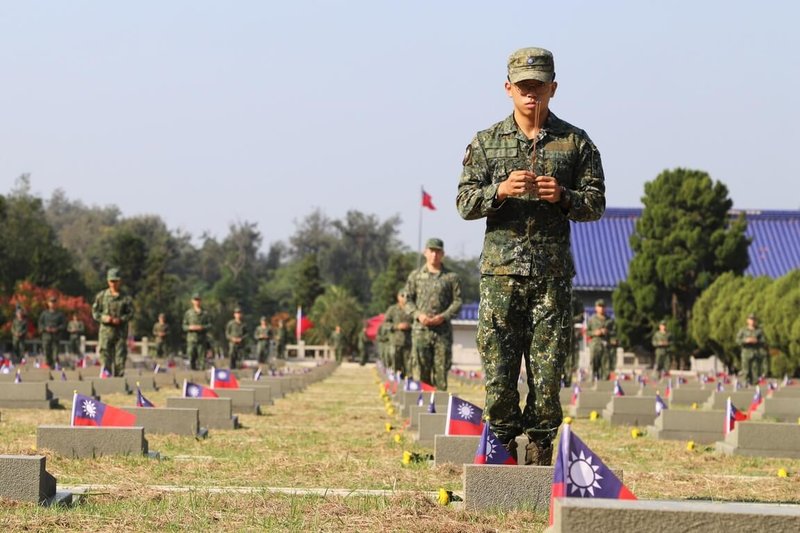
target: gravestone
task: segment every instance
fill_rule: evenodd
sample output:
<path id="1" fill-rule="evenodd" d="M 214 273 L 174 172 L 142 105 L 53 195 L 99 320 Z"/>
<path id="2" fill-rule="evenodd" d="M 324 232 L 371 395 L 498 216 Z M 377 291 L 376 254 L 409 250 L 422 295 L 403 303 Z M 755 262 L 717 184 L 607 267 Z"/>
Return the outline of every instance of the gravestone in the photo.
<path id="1" fill-rule="evenodd" d="M 651 425 L 655 419 L 656 415 L 655 408 L 655 397 L 640 396 L 622 396 L 620 397 L 613 397 L 609 403 L 603 411 L 603 418 L 609 421 L 611 425 L 627 425 L 640 426 Z"/>
<path id="2" fill-rule="evenodd" d="M 96 397 L 99 399 L 99 395 L 96 396 L 93 385 L 91 381 L 66 381 L 54 380 L 47 384 L 48 387 L 55 396 L 62 399 L 66 403 L 71 403 L 75 391 L 76 392 L 87 396 Z"/>
<path id="3" fill-rule="evenodd" d="M 458 465 L 467 464 L 472 464 L 474 460 L 480 440 L 480 436 L 451 436 L 440 434 L 442 435 L 435 435 L 434 442 L 434 466 L 449 463 Z M 518 459 L 524 463 L 525 448 L 528 443 L 528 437 L 523 435 L 516 438 L 518 449 Z"/>
<path id="4" fill-rule="evenodd" d="M 58 400 L 49 389 L 47 382 L 30 382 L 12 383 L 0 383 L 0 407 L 28 409 L 53 409 L 59 406 Z"/>
<path id="5" fill-rule="evenodd" d="M 719 410 L 725 410 L 728 397 L 730 397 L 732 402 L 738 409 L 746 411 L 750 404 L 755 393 L 755 389 L 746 389 L 748 390 L 731 391 L 727 390 L 720 392 L 714 391 L 703 406 L 704 409 Z"/>
<path id="6" fill-rule="evenodd" d="M 612 395 L 610 391 L 597 391 L 587 390 L 580 393 L 575 404 L 568 406 L 567 411 L 572 418 L 585 418 L 589 417 L 590 413 L 594 411 L 601 413 L 609 403 L 611 401 Z"/>
<path id="7" fill-rule="evenodd" d="M 260 405 L 256 400 L 256 393 L 254 389 L 245 389 L 241 388 L 237 389 L 221 388 L 213 390 L 221 398 L 227 398 L 231 399 L 233 412 L 236 413 L 261 415 Z"/>
<path id="8" fill-rule="evenodd" d="M 765 398 L 756 410 L 752 412 L 751 419 L 754 420 L 768 419 L 780 422 L 797 422 L 800 417 L 800 397 L 793 398 L 788 396 L 781 397 Z"/>
<path id="9" fill-rule="evenodd" d="M 433 447 L 435 435 L 439 435 L 444 434 L 446 426 L 446 414 L 437 414 L 421 413 L 418 415 L 419 425 L 416 441 L 419 446 L 426 447 Z"/>
<path id="10" fill-rule="evenodd" d="M 727 434 L 723 440 L 716 442 L 715 447 L 717 451 L 730 455 L 741 455 L 746 456 L 769 457 L 800 458 L 800 424 L 794 423 L 778 423 L 751 421 L 741 421 L 736 423 L 734 430 Z"/>
<path id="11" fill-rule="evenodd" d="M 668 399 L 670 406 L 676 405 L 682 405 L 689 406 L 695 403 L 700 406 L 706 403 L 709 399 L 714 391 L 714 389 L 712 388 L 680 387 L 682 388 L 673 388 Z"/>
<path id="12" fill-rule="evenodd" d="M 128 394 L 130 390 L 124 377 L 114 377 L 104 378 L 94 377 L 88 379 L 93 385 L 95 391 L 98 395 L 102 396 L 110 394 Z"/>
<path id="13" fill-rule="evenodd" d="M 660 440 L 675 440 L 694 441 L 701 444 L 708 444 L 721 440 L 724 436 L 725 411 L 712 411 L 668 409 L 661 412 L 659 416 L 655 418 L 653 425 L 648 427 L 648 434 Z"/>
<path id="14" fill-rule="evenodd" d="M 0 455 L 0 497 L 17 501 L 33 502 L 45 505 L 60 504 L 72 504 L 72 494 L 68 492 L 57 492 L 56 479 L 45 470 L 46 458 L 43 456 L 9 455 Z"/>
<path id="15" fill-rule="evenodd" d="M 192 408 L 165 408 L 123 407 L 122 409 L 136 416 L 136 425 L 144 427 L 147 434 L 174 434 L 205 438 L 208 431 L 200 427 L 199 416 L 199 410 Z"/>
<path id="16" fill-rule="evenodd" d="M 238 417 L 234 416 L 232 410 L 232 401 L 228 398 L 195 398 L 167 397 L 167 408 L 185 408 L 198 409 L 200 426 L 210 429 L 232 430 L 238 428 Z"/>
<path id="17" fill-rule="evenodd" d="M 46 449 L 67 457 L 78 458 L 90 458 L 108 455 L 143 455 L 148 453 L 148 444 L 145 438 L 143 427 L 102 427 L 43 425 L 37 428 L 37 450 Z"/>

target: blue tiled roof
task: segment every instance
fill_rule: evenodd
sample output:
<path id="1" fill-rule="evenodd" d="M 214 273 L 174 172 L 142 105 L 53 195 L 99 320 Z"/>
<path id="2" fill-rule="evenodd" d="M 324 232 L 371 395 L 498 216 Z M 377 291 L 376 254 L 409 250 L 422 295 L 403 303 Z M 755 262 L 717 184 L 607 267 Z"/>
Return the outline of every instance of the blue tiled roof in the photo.
<path id="1" fill-rule="evenodd" d="M 628 240 L 635 229 L 635 223 L 642 212 L 642 208 L 608 208 L 600 221 L 586 223 L 571 223 L 572 250 L 577 274 L 572 283 L 576 289 L 587 291 L 609 291 L 614 289 L 619 282 L 627 278 L 628 266 L 633 254 Z M 752 210 L 744 211 L 747 221 L 747 234 L 752 240 L 749 249 L 749 265 L 745 273 L 754 276 L 764 275 L 776 278 L 800 267 L 800 211 L 784 211 Z M 458 319 L 477 320 L 477 303 L 463 305 Z M 730 216 L 737 216 L 743 211 L 732 211 Z"/>
<path id="2" fill-rule="evenodd" d="M 628 241 L 635 228 L 635 222 L 642 212 L 642 208 L 608 208 L 601 220 L 589 223 L 572 223 L 572 248 L 577 274 L 573 281 L 575 288 L 583 290 L 613 290 L 619 282 L 627 278 L 628 264 L 633 255 Z M 764 275 L 777 278 L 796 268 L 800 268 L 800 211 L 762 211 L 744 211 L 748 223 L 746 233 L 752 240 L 749 250 L 750 264 L 745 274 L 756 276 Z M 738 216 L 741 211 L 732 211 L 730 216 Z"/>

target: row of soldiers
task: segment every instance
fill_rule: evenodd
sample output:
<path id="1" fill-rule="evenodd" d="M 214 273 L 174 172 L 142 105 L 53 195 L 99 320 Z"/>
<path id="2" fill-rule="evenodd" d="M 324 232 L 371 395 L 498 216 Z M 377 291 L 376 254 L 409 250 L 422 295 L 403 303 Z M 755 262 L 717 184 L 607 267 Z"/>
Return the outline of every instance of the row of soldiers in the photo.
<path id="1" fill-rule="evenodd" d="M 107 273 L 108 287 L 96 294 L 92 307 L 92 316 L 99 324 L 98 351 L 104 366 L 113 376 L 122 376 L 127 358 L 127 342 L 130 322 L 135 314 L 132 298 L 120 290 L 121 279 L 118 268 L 110 268 Z M 80 357 L 80 339 L 86 328 L 75 313 L 67 323 L 64 313 L 56 308 L 56 297 L 49 297 L 47 303 L 47 309 L 42 312 L 38 321 L 38 330 L 47 364 L 52 368 L 57 364 L 58 345 L 65 331 L 69 334 L 69 352 Z M 211 346 L 211 315 L 203 308 L 200 293 L 192 295 L 192 306 L 185 312 L 182 323 L 182 329 L 186 336 L 186 353 L 189 357 L 191 369 L 205 369 L 207 355 Z M 278 358 L 284 358 L 288 336 L 282 320 L 275 328 L 271 327 L 266 317 L 261 316 L 259 326 L 253 331 L 253 339 L 256 344 L 256 356 L 260 362 L 265 363 L 270 353 L 270 346 L 274 343 Z M 241 308 L 237 307 L 225 330 L 231 368 L 236 368 L 248 349 L 250 336 L 247 324 L 243 320 Z M 16 364 L 22 360 L 29 331 L 29 322 L 24 310 L 18 306 L 11 328 L 12 338 L 12 361 Z M 153 327 L 153 333 L 156 355 L 160 357 L 167 355 L 167 340 L 171 329 L 162 312 Z"/>

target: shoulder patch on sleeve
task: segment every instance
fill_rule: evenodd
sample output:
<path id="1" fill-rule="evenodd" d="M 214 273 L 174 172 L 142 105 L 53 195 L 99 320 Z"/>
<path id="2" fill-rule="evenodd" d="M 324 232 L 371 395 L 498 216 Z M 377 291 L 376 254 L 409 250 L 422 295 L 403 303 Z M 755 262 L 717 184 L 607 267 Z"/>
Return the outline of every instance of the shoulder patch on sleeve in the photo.
<path id="1" fill-rule="evenodd" d="M 465 154 L 462 161 L 462 166 L 465 166 L 471 162 L 472 150 L 472 146 L 471 144 L 466 146 Z"/>

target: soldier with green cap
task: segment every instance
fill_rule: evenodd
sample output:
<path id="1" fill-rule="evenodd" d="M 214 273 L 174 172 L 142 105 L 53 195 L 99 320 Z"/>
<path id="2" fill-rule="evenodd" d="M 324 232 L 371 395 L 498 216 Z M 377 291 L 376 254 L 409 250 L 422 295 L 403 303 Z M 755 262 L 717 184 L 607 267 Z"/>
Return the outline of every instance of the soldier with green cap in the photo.
<path id="1" fill-rule="evenodd" d="M 335 361 L 340 363 L 343 359 L 344 345 L 344 336 L 342 332 L 341 326 L 337 324 L 333 332 L 331 333 L 328 344 L 333 348 L 334 353 Z"/>
<path id="2" fill-rule="evenodd" d="M 286 359 L 286 348 L 288 340 L 288 334 L 283 319 L 279 319 L 273 335 L 278 359 Z"/>
<path id="3" fill-rule="evenodd" d="M 206 355 L 209 344 L 208 333 L 211 327 L 211 319 L 209 313 L 202 308 L 202 301 L 199 293 L 194 293 L 192 297 L 192 307 L 185 312 L 183 319 L 182 328 L 186 335 L 186 349 L 187 355 L 190 359 L 190 368 L 193 370 L 205 370 L 206 362 Z"/>
<path id="4" fill-rule="evenodd" d="M 95 297 L 92 309 L 93 319 L 99 323 L 98 349 L 105 368 L 115 377 L 123 376 L 127 355 L 127 346 L 128 324 L 135 314 L 132 299 L 121 291 L 121 277 L 118 268 L 110 268 L 107 273 L 107 288 L 99 292 Z"/>
<path id="5" fill-rule="evenodd" d="M 15 365 L 20 363 L 25 352 L 25 343 L 28 334 L 29 322 L 24 310 L 21 306 L 17 305 L 15 312 L 15 317 L 12 322 L 11 330 L 12 338 L 12 361 Z"/>
<path id="6" fill-rule="evenodd" d="M 85 327 L 83 322 L 79 318 L 77 313 L 72 313 L 71 319 L 67 325 L 67 331 L 69 335 L 69 353 L 80 356 L 80 337 L 85 333 Z"/>
<path id="7" fill-rule="evenodd" d="M 58 344 L 66 327 L 66 320 L 64 315 L 60 310 L 56 309 L 56 297 L 50 296 L 47 301 L 47 308 L 40 314 L 38 322 L 38 329 L 40 333 L 42 346 L 45 355 L 46 361 L 50 368 L 54 368 L 57 361 L 58 351 Z"/>
<path id="8" fill-rule="evenodd" d="M 163 313 L 159 313 L 157 321 L 154 323 L 152 331 L 155 345 L 156 356 L 161 358 L 167 355 L 167 342 L 170 330 L 169 324 L 166 321 L 166 315 Z"/>
<path id="9" fill-rule="evenodd" d="M 652 335 L 652 342 L 655 352 L 655 368 L 658 373 L 667 372 L 671 369 L 671 355 L 672 335 L 667 329 L 667 323 L 663 319 L 659 324 L 659 329 Z"/>
<path id="10" fill-rule="evenodd" d="M 756 314 L 750 313 L 747 318 L 747 325 L 739 330 L 736 339 L 741 351 L 741 367 L 740 374 L 746 379 L 749 384 L 755 384 L 767 369 L 764 365 L 767 352 L 767 341 L 762 328 L 758 327 Z"/>
<path id="11" fill-rule="evenodd" d="M 227 323 L 225 333 L 226 338 L 228 342 L 228 349 L 230 361 L 230 368 L 233 369 L 237 368 L 239 362 L 244 358 L 246 345 L 246 340 L 248 333 L 248 329 L 242 318 L 242 309 L 237 306 L 234 310 L 233 314 L 234 318 Z"/>
<path id="12" fill-rule="evenodd" d="M 606 314 L 605 309 L 605 301 L 599 298 L 595 303 L 595 312 L 589 319 L 587 323 L 587 334 L 589 338 L 589 347 L 591 359 L 592 371 L 593 375 L 600 379 L 606 380 L 610 378 L 610 374 L 615 368 L 613 342 L 615 338 L 615 321 Z"/>
<path id="13" fill-rule="evenodd" d="M 484 414 L 491 428 L 512 455 L 516 458 L 516 436 L 525 433 L 528 437 L 525 464 L 549 465 L 552 460 L 552 443 L 562 419 L 559 395 L 563 364 L 572 342 L 571 280 L 575 272 L 570 247 L 570 223 L 598 220 L 605 210 L 605 182 L 599 152 L 586 133 L 556 116 L 549 108 L 557 90 L 552 52 L 541 48 L 523 48 L 510 55 L 505 90 L 514 107 L 510 116 L 475 135 L 463 158 L 456 202 L 460 215 L 467 220 L 487 218 L 480 268 L 481 275 L 477 343 L 486 375 L 486 398 Z M 529 390 L 524 409 L 520 409 L 517 385 L 522 360 L 525 364 Z"/>
<path id="14" fill-rule="evenodd" d="M 268 320 L 266 316 L 260 316 L 260 325 L 255 328 L 254 335 L 256 342 L 256 356 L 259 363 L 266 363 L 269 355 L 269 345 L 271 338 L 271 329 L 268 323 Z"/>
<path id="15" fill-rule="evenodd" d="M 384 323 L 387 327 L 390 337 L 390 357 L 391 367 L 396 371 L 401 372 L 403 376 L 411 375 L 411 329 L 414 318 L 409 312 L 406 303 L 407 299 L 405 294 L 402 290 L 397 293 L 397 303 L 392 305 L 386 310 L 385 315 Z"/>
<path id="16" fill-rule="evenodd" d="M 406 295 L 406 311 L 413 317 L 412 334 L 412 367 L 414 379 L 428 383 L 443 391 L 447 390 L 447 376 L 452 363 L 452 342 L 453 338 L 451 322 L 462 306 L 460 278 L 443 264 L 444 250 L 443 240 L 436 238 L 429 238 L 426 243 L 424 252 L 425 264 L 410 273 L 403 291 Z"/>

